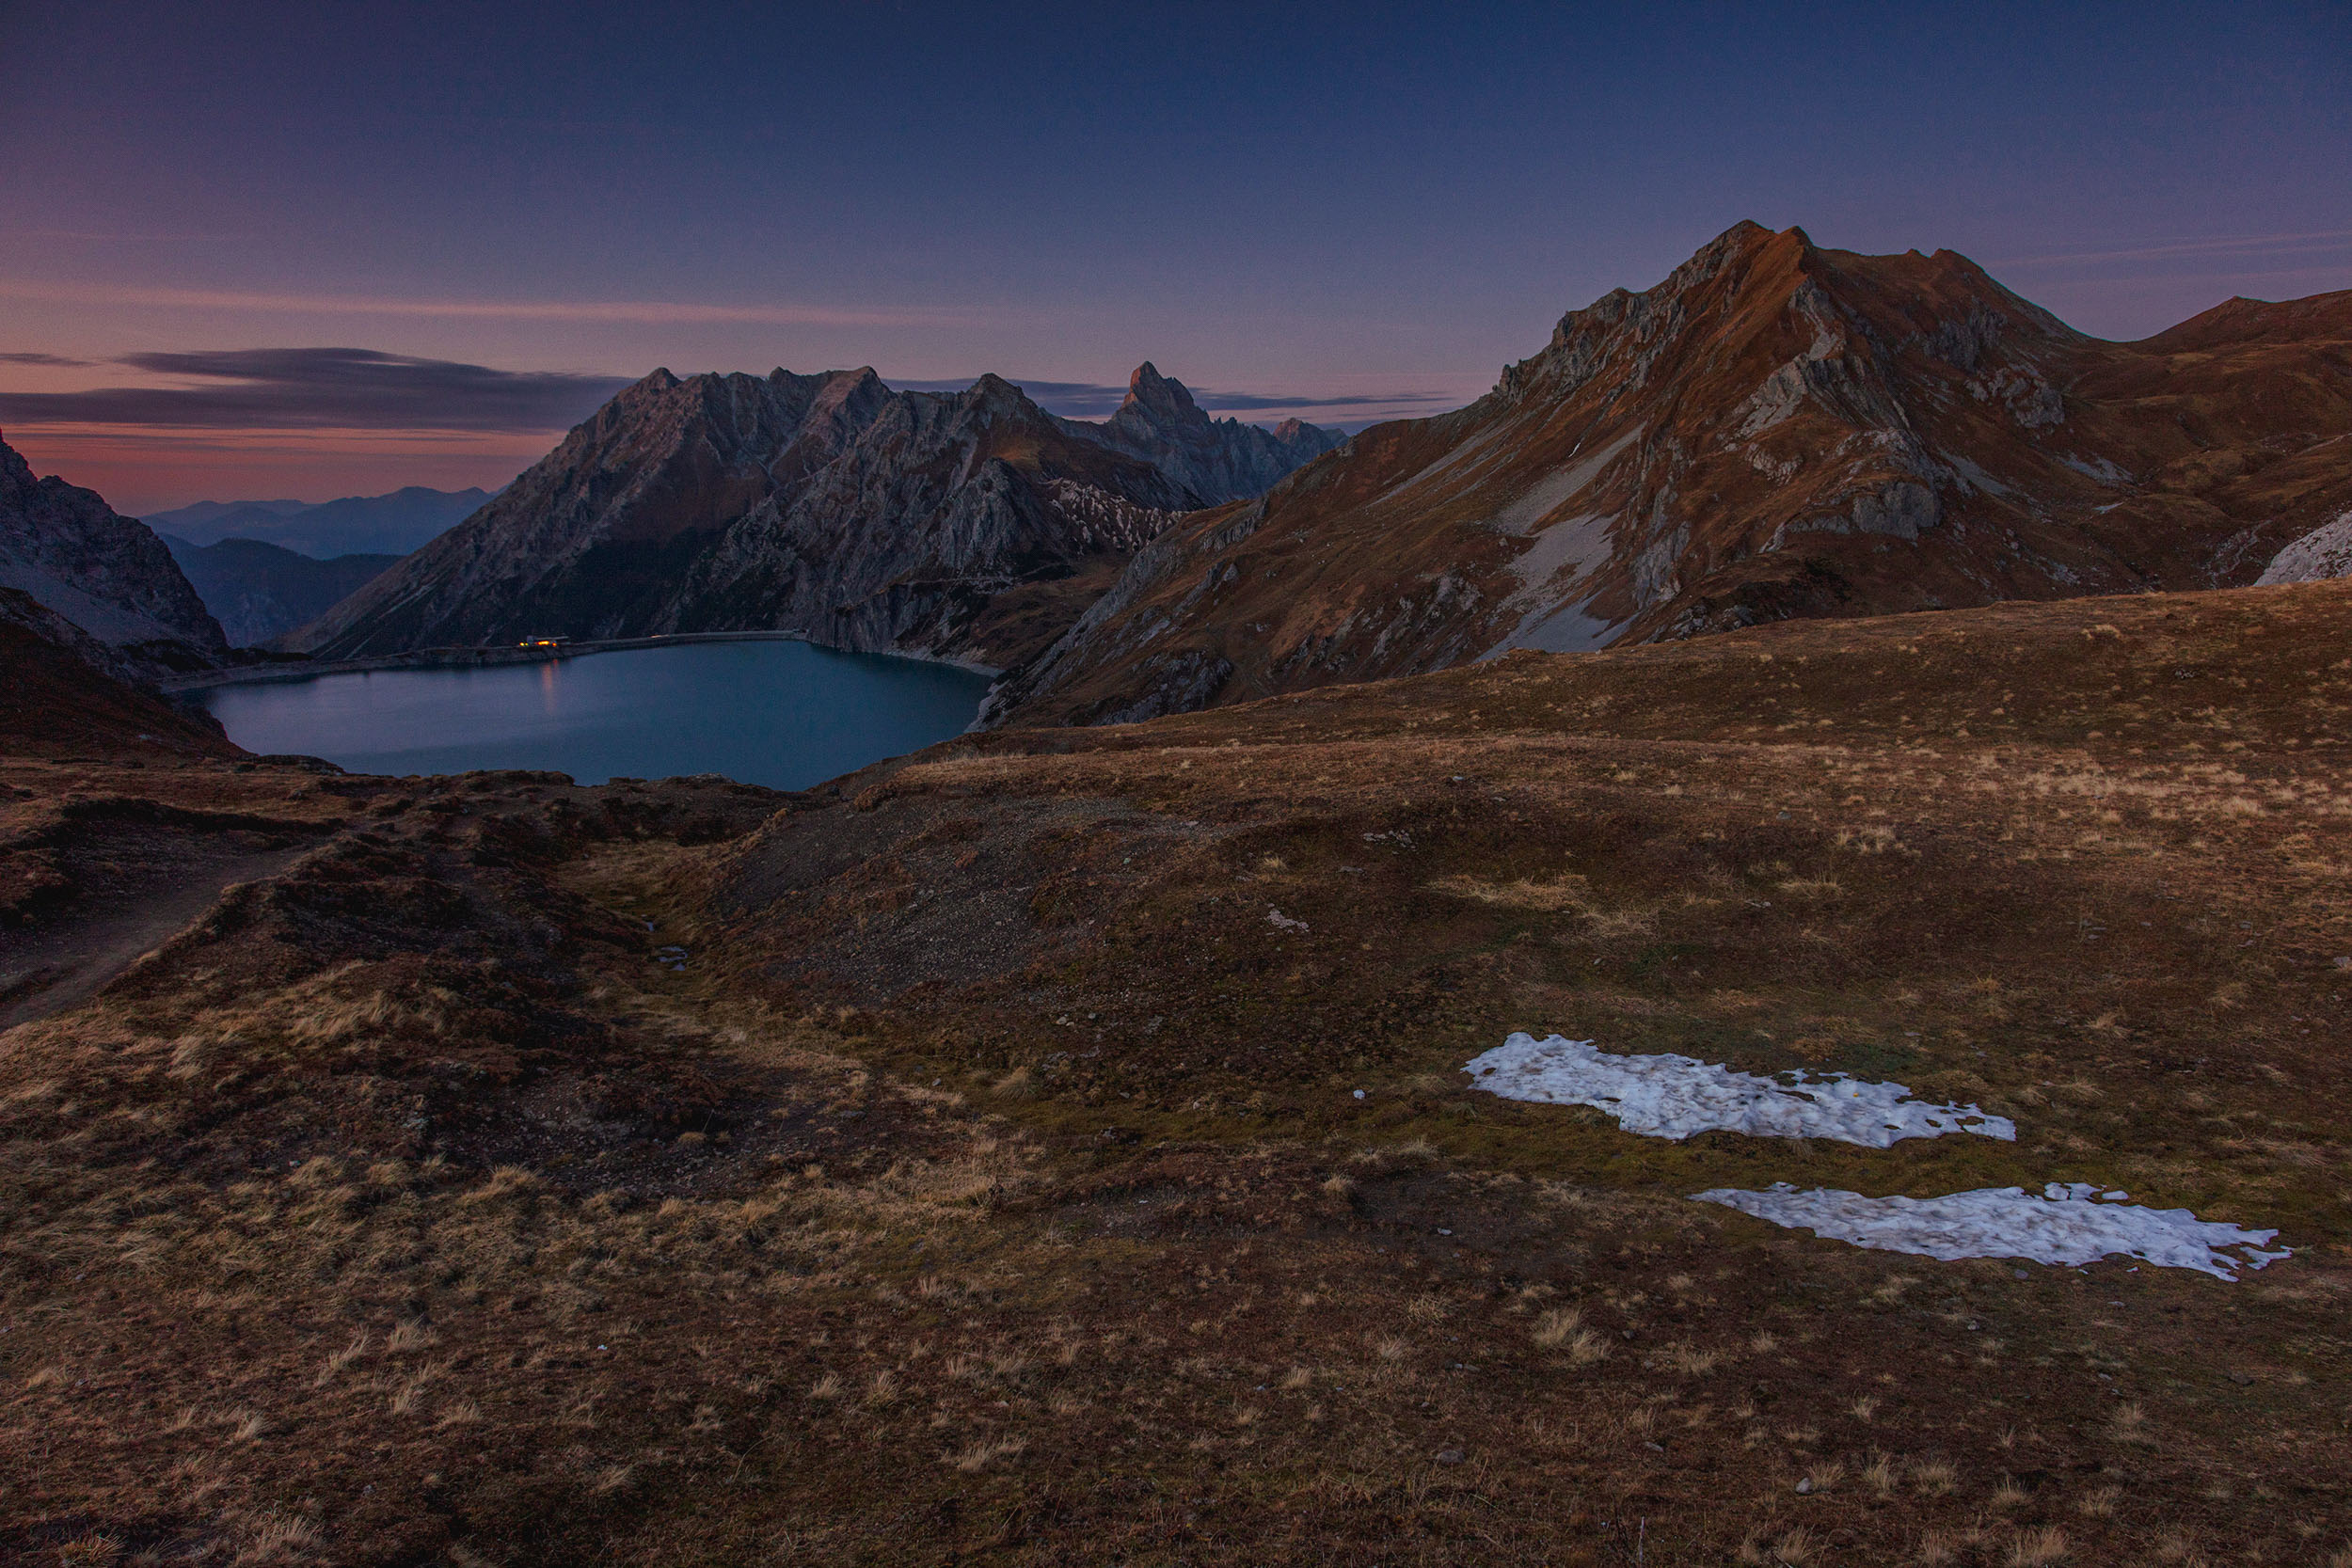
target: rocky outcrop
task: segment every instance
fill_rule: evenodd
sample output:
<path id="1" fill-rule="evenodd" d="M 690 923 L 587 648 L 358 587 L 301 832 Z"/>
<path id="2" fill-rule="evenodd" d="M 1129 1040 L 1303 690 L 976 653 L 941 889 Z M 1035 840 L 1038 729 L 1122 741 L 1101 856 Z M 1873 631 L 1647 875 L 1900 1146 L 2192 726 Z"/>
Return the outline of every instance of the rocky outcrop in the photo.
<path id="1" fill-rule="evenodd" d="M 1228 485 L 1323 440 L 1321 433 L 1276 436 L 1202 416 L 1181 387 L 1144 368 L 1136 384 L 1173 414 L 1167 466 L 1122 448 L 1095 427 L 1051 417 L 1014 386 L 992 374 L 958 394 L 893 391 L 868 369 L 807 375 L 652 375 L 628 388 L 481 511 L 291 638 L 288 646 L 335 657 L 557 634 L 577 638 L 745 629 L 796 629 L 834 647 L 923 653 L 999 667 L 1030 657 L 1066 627 L 1131 553 L 1203 499 L 1180 474 L 1178 458 Z M 1119 427 L 1140 442 L 1157 416 L 1136 415 Z"/>
<path id="2" fill-rule="evenodd" d="M 1293 470 L 1343 444 L 1346 436 L 1291 418 L 1269 430 L 1232 419 L 1211 420 L 1182 383 L 1164 376 L 1148 360 L 1135 371 L 1120 407 L 1104 423 L 1061 420 L 1064 428 L 1151 464 L 1184 485 L 1205 506 L 1258 496 Z"/>
<path id="3" fill-rule="evenodd" d="M 1870 257 L 1816 247 L 1803 232 L 1738 225 L 1645 293 L 1617 291 L 1563 318 L 1543 353 L 1506 369 L 1489 395 L 1454 414 L 1375 427 L 1249 503 L 1198 515 L 1131 562 L 1114 589 L 1046 653 L 999 684 L 986 710 L 992 722 L 1104 722 L 1343 681 L 1417 673 L 1518 648 L 1567 651 L 1691 635 L 1792 616 L 1851 615 L 2250 581 L 2280 547 L 2343 509 L 2352 426 L 2352 293 L 2276 305 L 2236 300 L 2147 341 L 2116 344 L 2081 336 L 1952 252 Z"/>
<path id="4" fill-rule="evenodd" d="M 272 640 L 308 623 L 403 560 L 395 554 L 350 554 L 321 561 L 261 540 L 231 537 L 205 546 L 165 534 L 167 547 L 221 626 L 231 647 L 249 647 Z"/>
<path id="5" fill-rule="evenodd" d="M 224 634 L 160 538 L 141 522 L 116 514 L 98 494 L 54 476 L 37 479 L 20 453 L 0 441 L 0 586 L 19 590 L 109 648 L 121 667 L 151 673 L 207 668 L 229 653 Z"/>
<path id="6" fill-rule="evenodd" d="M 2333 520 L 2292 542 L 2273 558 L 2256 580 L 2261 585 L 2312 581 L 2352 576 L 2352 509 Z"/>

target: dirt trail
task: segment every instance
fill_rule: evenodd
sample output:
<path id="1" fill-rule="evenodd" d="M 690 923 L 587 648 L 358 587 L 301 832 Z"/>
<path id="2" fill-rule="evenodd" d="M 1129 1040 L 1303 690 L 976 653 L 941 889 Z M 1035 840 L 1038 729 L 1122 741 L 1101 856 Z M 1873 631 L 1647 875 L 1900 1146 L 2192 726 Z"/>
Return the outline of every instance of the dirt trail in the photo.
<path id="1" fill-rule="evenodd" d="M 87 909 L 76 904 L 34 930 L 0 932 L 0 1030 L 42 1018 L 76 1006 L 205 912 L 228 885 L 275 875 L 310 846 L 306 843 L 258 850 L 204 854 L 181 862 L 167 879 L 124 889 Z"/>

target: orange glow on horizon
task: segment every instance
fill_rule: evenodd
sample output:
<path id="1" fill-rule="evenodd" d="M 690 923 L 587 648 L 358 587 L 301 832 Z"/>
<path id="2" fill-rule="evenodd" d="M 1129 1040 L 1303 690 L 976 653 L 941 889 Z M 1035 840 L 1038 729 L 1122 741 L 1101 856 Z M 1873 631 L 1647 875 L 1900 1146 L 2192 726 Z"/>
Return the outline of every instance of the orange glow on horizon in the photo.
<path id="1" fill-rule="evenodd" d="M 11 425 L 0 435 L 40 475 L 56 474 L 71 483 L 99 492 L 117 512 L 133 517 L 204 499 L 226 500 L 292 499 L 314 502 L 417 485 L 440 489 L 498 488 L 537 461 L 561 440 L 564 432 L 481 434 L 337 429 L 229 431 Z"/>

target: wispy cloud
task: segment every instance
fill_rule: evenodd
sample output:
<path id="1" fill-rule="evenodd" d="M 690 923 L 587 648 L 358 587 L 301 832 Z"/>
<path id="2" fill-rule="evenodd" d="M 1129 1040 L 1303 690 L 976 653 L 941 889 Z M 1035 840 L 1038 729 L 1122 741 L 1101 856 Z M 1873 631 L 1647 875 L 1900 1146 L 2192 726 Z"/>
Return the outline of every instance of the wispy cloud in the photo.
<path id="1" fill-rule="evenodd" d="M 922 308 L 816 306 L 789 304 L 714 304 L 664 301 L 469 301 L 66 284 L 0 279 L 0 297 L 46 303 L 308 316 L 363 316 L 678 325 L 706 324 L 902 326 L 967 325 L 974 319 L 968 313 Z"/>
<path id="2" fill-rule="evenodd" d="M 220 429 L 347 429 L 523 432 L 559 429 L 577 422 L 626 384 L 627 378 L 545 372 L 516 372 L 350 348 L 297 348 L 134 355 L 116 362 L 131 369 L 199 382 L 198 386 L 103 388 L 72 391 L 0 393 L 0 423 L 31 426 L 90 425 Z"/>
<path id="3" fill-rule="evenodd" d="M 2212 237 L 2128 249 L 2074 252 L 2005 259 L 1994 265 L 2013 266 L 2213 256 L 2230 254 L 2266 256 L 2352 249 L 2352 229 L 2312 232 Z"/>
<path id="4" fill-rule="evenodd" d="M 1195 394 L 1198 402 L 1207 411 L 1245 411 L 1276 408 L 1320 408 L 1340 409 L 1376 406 L 1387 407 L 1402 404 L 1453 404 L 1455 400 L 1441 392 L 1407 390 L 1389 393 L 1322 396 L 1301 396 L 1205 391 Z"/>
<path id="5" fill-rule="evenodd" d="M 1200 406 L 1208 412 L 1244 414 L 1271 409 L 1293 411 L 1328 409 L 1454 406 L 1459 400 L 1440 392 L 1420 390 L 1339 395 L 1302 395 L 1217 391 L 1188 388 Z M 1009 377 L 1041 406 L 1068 419 L 1104 418 L 1118 409 L 1129 390 L 1124 384 L 1069 383 Z M 890 385 L 904 390 L 945 392 L 964 391 L 977 377 L 958 380 L 891 380 Z"/>
<path id="6" fill-rule="evenodd" d="M 0 425 L 57 430 L 90 426 L 162 432 L 288 432 L 543 433 L 575 424 L 629 381 L 627 377 L 554 372 L 519 372 L 346 347 L 137 353 L 106 362 L 156 379 L 149 384 L 64 390 L 0 392 Z M 1312 416 L 1364 410 L 1380 419 L 1438 410 L 1461 401 L 1443 391 L 1402 389 L 1318 394 L 1194 391 L 1206 411 L 1248 417 L 1271 410 Z M 1034 380 L 1021 383 L 1038 404 L 1068 418 L 1101 418 L 1115 411 L 1127 393 L 1125 385 Z M 0 354 L 0 364 L 83 368 L 93 362 L 38 353 Z M 963 391 L 971 379 L 893 381 L 902 390 Z"/>
<path id="7" fill-rule="evenodd" d="M 197 231 L 100 230 L 49 228 L 28 228 L 12 230 L 10 237 L 24 240 L 92 242 L 115 244 L 136 243 L 216 242 L 249 240 L 254 236 L 244 234 Z"/>

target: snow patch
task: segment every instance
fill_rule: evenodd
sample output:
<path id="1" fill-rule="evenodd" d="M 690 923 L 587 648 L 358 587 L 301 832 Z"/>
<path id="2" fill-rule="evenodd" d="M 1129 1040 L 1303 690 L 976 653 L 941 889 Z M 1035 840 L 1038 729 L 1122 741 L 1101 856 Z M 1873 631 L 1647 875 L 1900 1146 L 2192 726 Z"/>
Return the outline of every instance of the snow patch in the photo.
<path id="1" fill-rule="evenodd" d="M 1621 624 L 1603 621 L 1589 613 L 1590 599 L 1558 606 L 1539 605 L 1529 610 L 1511 633 L 1479 657 L 1480 663 L 1523 648 L 1550 653 L 1586 652 L 1605 646 Z"/>
<path id="2" fill-rule="evenodd" d="M 1883 1149 L 1902 1138 L 1965 1132 L 2013 1142 L 2013 1122 L 1968 1105 L 1937 1105 L 1912 1099 L 1905 1085 L 1859 1081 L 1842 1073 L 1815 1078 L 1801 1071 L 1768 1079 L 1676 1054 L 1623 1055 L 1599 1052 L 1591 1041 L 1571 1041 L 1554 1034 L 1541 1040 L 1519 1031 L 1465 1066 L 1476 1086 L 1513 1100 L 1593 1106 L 1613 1116 L 1627 1132 L 1677 1141 L 1706 1131 L 1728 1131 L 1766 1136 L 1825 1137 Z"/>
<path id="3" fill-rule="evenodd" d="M 1501 511 L 1488 524 L 1497 531 L 1523 536 L 1537 528 L 1546 518 L 1592 483 L 1607 467 L 1643 434 L 1643 427 L 1637 426 L 1578 462 L 1537 480 L 1525 492 Z"/>
<path id="4" fill-rule="evenodd" d="M 2129 472 L 2103 455 L 2087 459 L 2072 454 L 2058 454 L 2057 460 L 2062 465 L 2106 485 L 2118 486 L 2129 483 L 2132 480 Z"/>
<path id="5" fill-rule="evenodd" d="M 2226 1280 L 2290 1255 L 2290 1248 L 2265 1249 L 2279 1232 L 2200 1220 L 2188 1210 L 2161 1210 L 2125 1203 L 2126 1193 L 2106 1193 L 2088 1183 L 2049 1184 L 2039 1197 L 2019 1187 L 1980 1189 L 1924 1199 L 1896 1196 L 1875 1198 L 1842 1190 L 1800 1191 L 1786 1182 L 1759 1191 L 1715 1189 L 1692 1195 L 1696 1200 L 1727 1206 L 1772 1223 L 1863 1246 L 1950 1260 L 1976 1258 L 2018 1258 L 2050 1264 L 2081 1265 L 2117 1253 L 2162 1266 L 2197 1270 Z"/>

